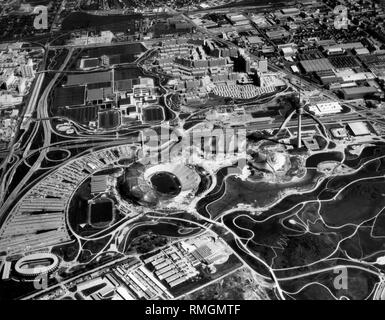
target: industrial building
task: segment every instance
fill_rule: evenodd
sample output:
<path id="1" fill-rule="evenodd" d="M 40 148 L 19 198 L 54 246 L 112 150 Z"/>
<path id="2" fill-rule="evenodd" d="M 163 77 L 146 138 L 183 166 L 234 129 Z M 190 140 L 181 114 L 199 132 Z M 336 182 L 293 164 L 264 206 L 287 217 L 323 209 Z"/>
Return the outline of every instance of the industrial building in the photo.
<path id="1" fill-rule="evenodd" d="M 332 70 L 333 68 L 332 64 L 330 62 L 327 58 L 321 58 L 323 59 L 304 60 L 300 62 L 300 65 L 306 73 L 315 72 L 319 71 Z"/>
<path id="2" fill-rule="evenodd" d="M 358 87 L 344 88 L 341 90 L 343 97 L 345 100 L 349 100 L 360 99 L 372 96 L 374 94 L 378 93 L 378 91 L 376 88 L 372 87 L 360 86 L 362 87 Z"/>

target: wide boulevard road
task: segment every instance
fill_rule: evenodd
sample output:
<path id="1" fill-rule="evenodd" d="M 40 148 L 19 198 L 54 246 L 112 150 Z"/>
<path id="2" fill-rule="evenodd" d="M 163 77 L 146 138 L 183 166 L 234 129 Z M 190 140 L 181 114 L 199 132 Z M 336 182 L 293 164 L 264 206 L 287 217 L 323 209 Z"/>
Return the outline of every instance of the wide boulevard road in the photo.
<path id="1" fill-rule="evenodd" d="M 39 168 L 41 163 L 44 159 L 49 149 L 51 142 L 51 129 L 50 120 L 40 122 L 43 124 L 44 135 L 44 139 L 41 151 L 38 158 L 27 173 L 18 184 L 4 202 L 0 209 L 0 221 L 8 209 L 13 202 L 18 196 L 20 191 L 26 184 L 31 177 Z M 49 119 L 48 110 L 48 97 L 51 91 L 59 77 L 61 73 L 56 73 L 41 95 L 36 109 L 38 118 L 45 118 Z M 68 52 L 67 56 L 60 68 L 61 71 L 63 71 L 68 63 L 73 53 L 74 48 L 70 48 Z M 35 86 L 35 89 L 31 96 L 37 95 L 40 91 L 41 83 L 39 86 Z M 29 111 L 32 115 L 34 106 L 28 106 Z M 39 130 L 34 130 L 35 135 Z"/>

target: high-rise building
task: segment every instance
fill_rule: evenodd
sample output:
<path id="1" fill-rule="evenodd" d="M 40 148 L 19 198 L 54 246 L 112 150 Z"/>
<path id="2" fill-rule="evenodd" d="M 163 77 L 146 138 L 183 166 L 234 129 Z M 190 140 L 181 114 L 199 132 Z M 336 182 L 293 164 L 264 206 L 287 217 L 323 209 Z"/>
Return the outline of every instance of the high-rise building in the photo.
<path id="1" fill-rule="evenodd" d="M 22 78 L 18 84 L 18 92 L 22 95 L 24 95 L 26 90 L 26 80 L 24 77 L 23 80 Z"/>
<path id="2" fill-rule="evenodd" d="M 267 59 L 263 59 L 258 62 L 258 71 L 263 73 L 268 71 L 268 64 Z"/>
<path id="3" fill-rule="evenodd" d="M 234 65 L 235 71 L 239 72 L 243 72 L 248 73 L 250 72 L 251 65 L 251 61 L 249 57 L 243 54 L 241 54 L 236 60 Z"/>

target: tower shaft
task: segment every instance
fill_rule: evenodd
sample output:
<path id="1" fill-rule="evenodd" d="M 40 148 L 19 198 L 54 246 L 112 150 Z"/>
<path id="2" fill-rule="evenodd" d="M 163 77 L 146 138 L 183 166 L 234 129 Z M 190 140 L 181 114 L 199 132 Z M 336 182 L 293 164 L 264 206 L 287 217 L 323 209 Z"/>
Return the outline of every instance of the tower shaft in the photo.
<path id="1" fill-rule="evenodd" d="M 297 147 L 300 148 L 302 147 L 302 133 L 301 129 L 302 125 L 302 109 L 301 107 L 298 111 L 298 120 L 297 137 Z"/>

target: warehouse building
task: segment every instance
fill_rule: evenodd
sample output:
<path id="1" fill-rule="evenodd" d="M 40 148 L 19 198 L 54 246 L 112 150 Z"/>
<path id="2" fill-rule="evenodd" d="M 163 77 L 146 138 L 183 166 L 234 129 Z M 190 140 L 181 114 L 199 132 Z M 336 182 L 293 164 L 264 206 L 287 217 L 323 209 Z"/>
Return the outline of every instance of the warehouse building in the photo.
<path id="1" fill-rule="evenodd" d="M 304 71 L 307 73 L 322 71 L 331 70 L 333 69 L 333 67 L 329 60 L 325 58 L 321 58 L 323 59 L 305 60 L 301 61 L 300 64 Z"/>
<path id="2" fill-rule="evenodd" d="M 372 87 L 367 87 L 363 86 L 361 87 L 357 87 L 345 88 L 341 90 L 344 99 L 347 100 L 361 99 L 372 95 L 378 92 L 376 88 Z"/>

